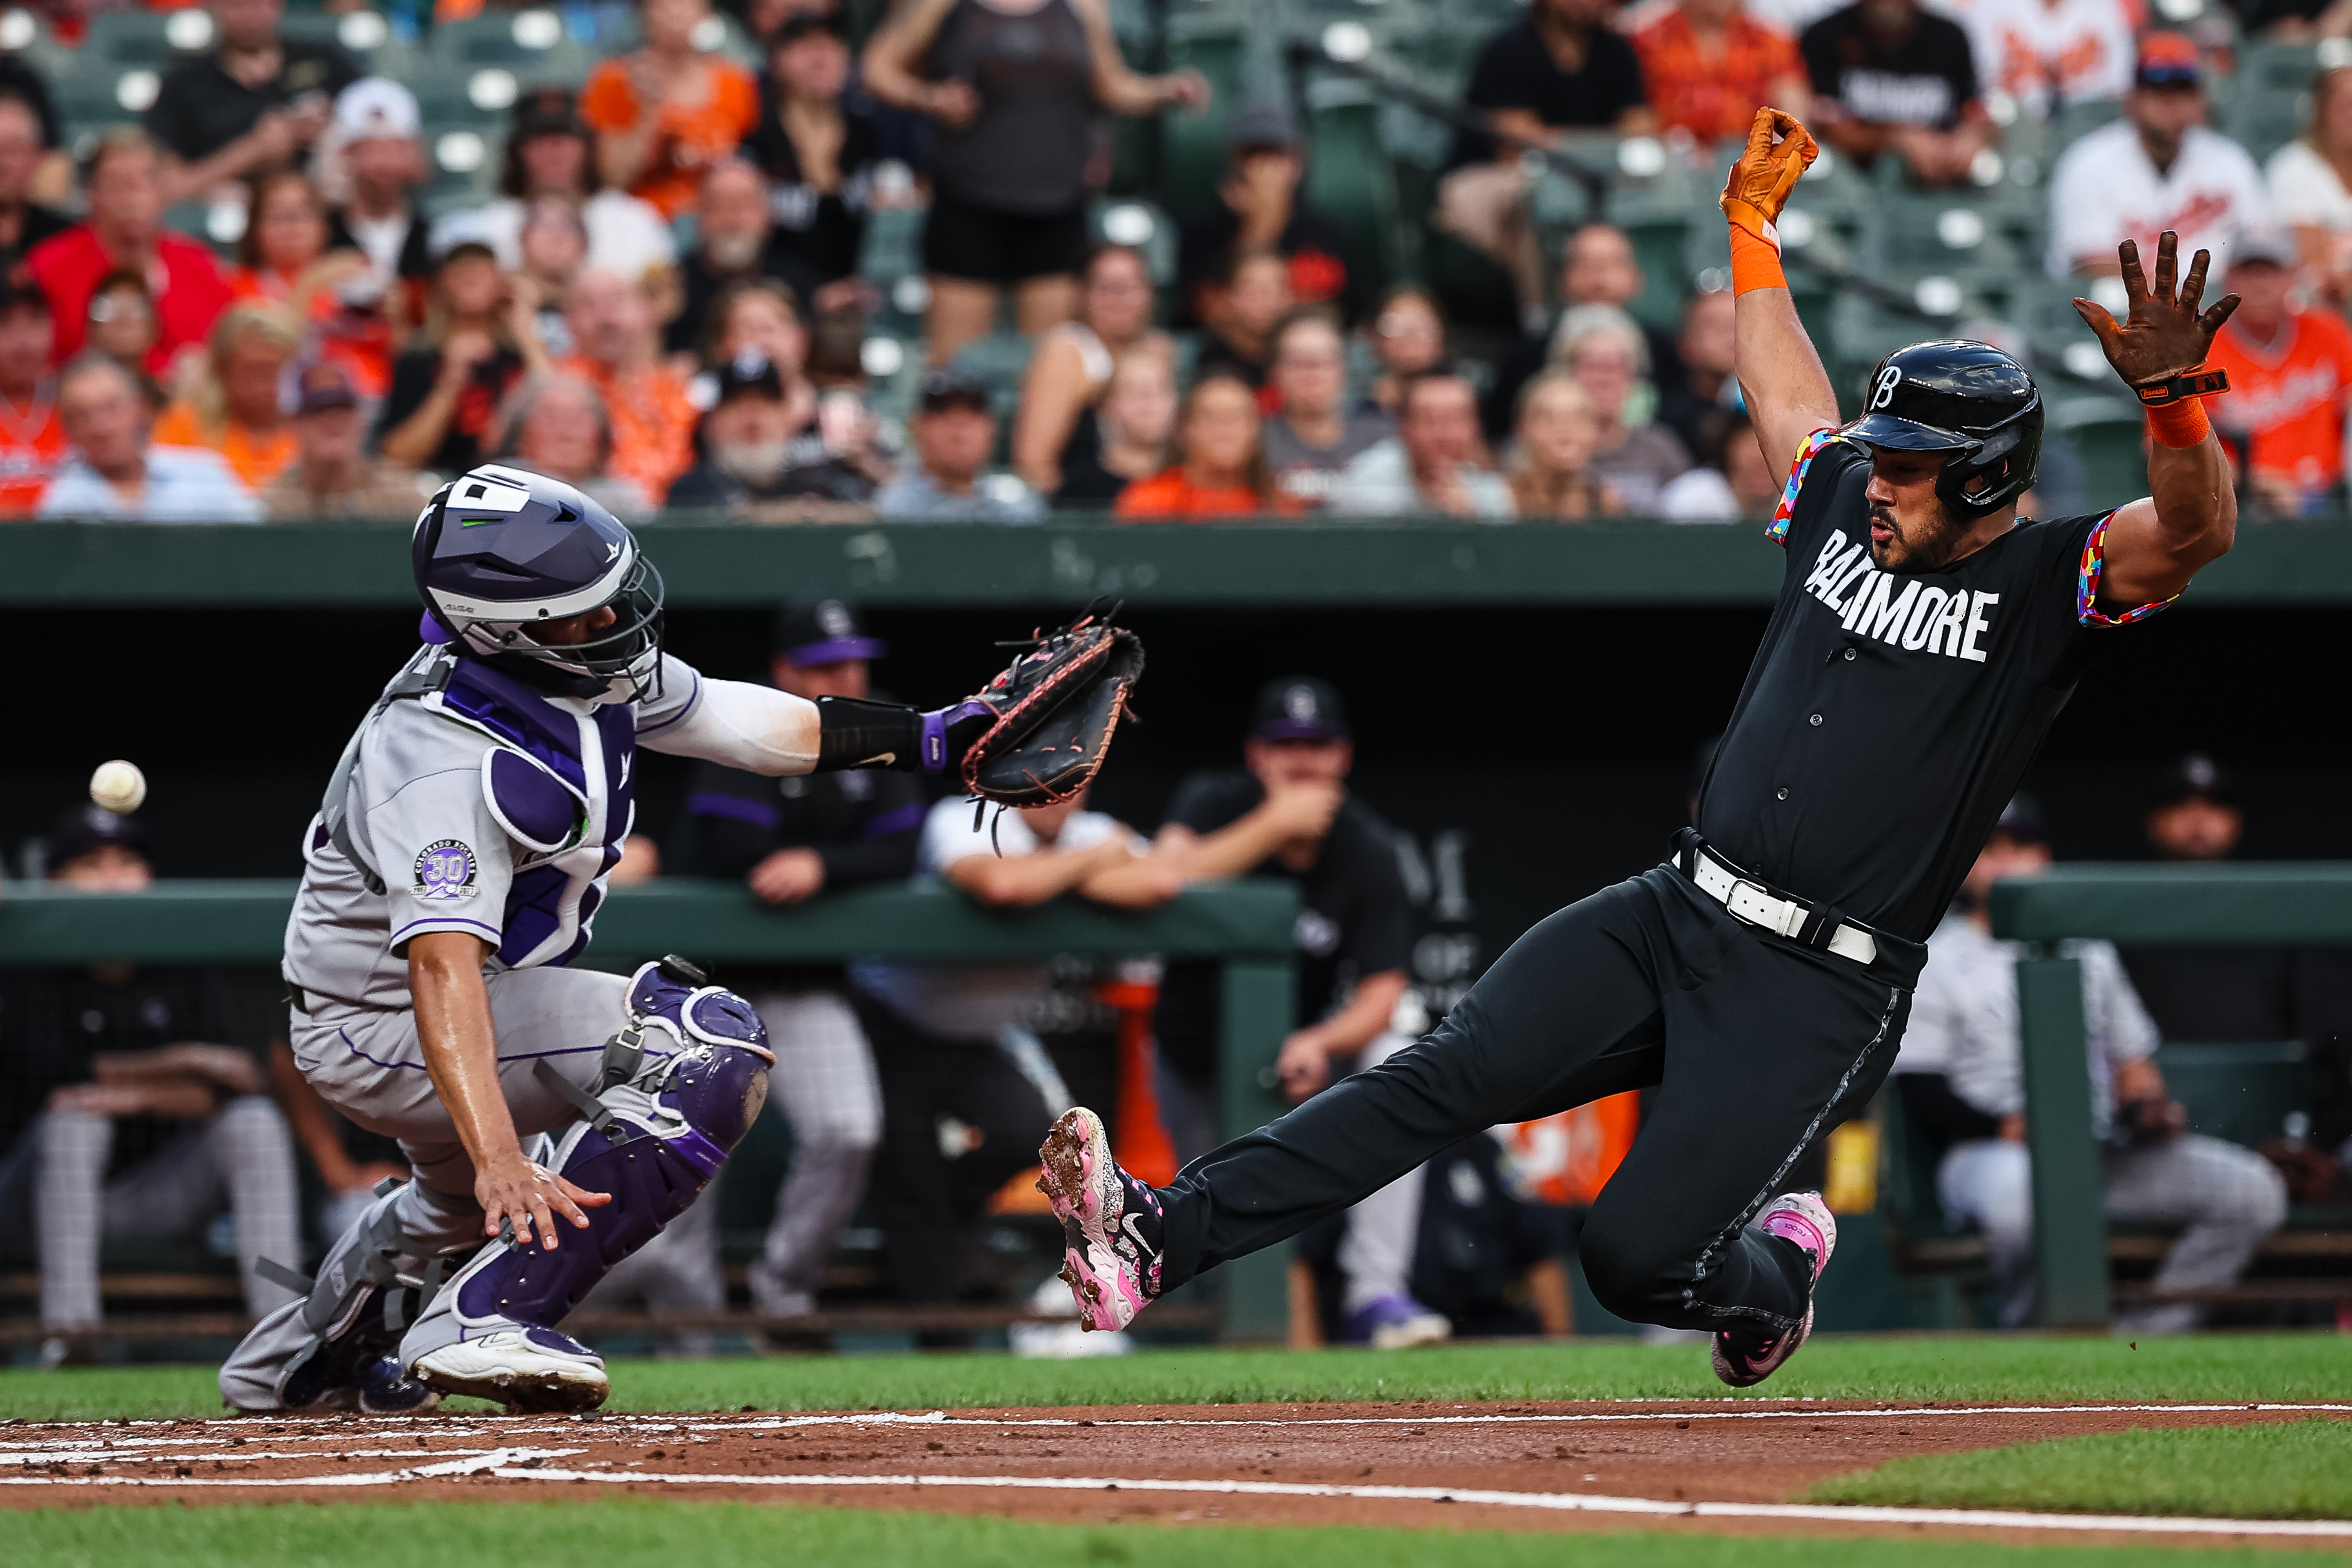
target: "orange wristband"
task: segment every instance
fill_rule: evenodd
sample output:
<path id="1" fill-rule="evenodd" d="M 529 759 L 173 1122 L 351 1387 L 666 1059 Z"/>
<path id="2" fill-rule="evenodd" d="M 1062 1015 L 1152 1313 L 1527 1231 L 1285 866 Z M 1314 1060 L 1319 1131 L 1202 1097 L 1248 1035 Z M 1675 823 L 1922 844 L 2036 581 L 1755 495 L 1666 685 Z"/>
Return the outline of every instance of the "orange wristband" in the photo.
<path id="1" fill-rule="evenodd" d="M 1748 229 L 1735 224 L 1729 229 L 1731 268 L 1735 297 L 1763 289 L 1786 289 L 1788 285 L 1778 248 Z"/>
<path id="2" fill-rule="evenodd" d="M 2188 448 L 2201 445 L 2211 429 L 2200 398 L 2187 397 L 2172 403 L 2149 407 L 2146 410 L 2149 434 L 2156 444 L 2171 448 Z"/>

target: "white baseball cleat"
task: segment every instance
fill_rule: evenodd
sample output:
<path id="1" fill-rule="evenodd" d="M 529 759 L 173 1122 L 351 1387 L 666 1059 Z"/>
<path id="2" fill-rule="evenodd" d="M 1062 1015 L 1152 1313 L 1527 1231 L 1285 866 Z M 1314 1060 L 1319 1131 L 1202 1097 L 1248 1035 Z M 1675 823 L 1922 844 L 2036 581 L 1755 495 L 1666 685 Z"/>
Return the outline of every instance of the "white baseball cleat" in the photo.
<path id="1" fill-rule="evenodd" d="M 1720 1381 L 1733 1387 L 1747 1387 L 1760 1383 L 1785 1363 L 1808 1338 L 1814 1320 L 1810 1290 L 1804 1315 L 1797 1326 L 1777 1335 L 1734 1331 L 1717 1331 L 1713 1338 L 1712 1365 Z M 1766 1207 L 1757 1222 L 1759 1229 L 1791 1242 L 1810 1256 L 1813 1280 L 1816 1285 L 1834 1249 L 1837 1233 L 1835 1220 L 1818 1193 L 1800 1192 L 1780 1195 Z"/>
<path id="2" fill-rule="evenodd" d="M 445 1394 L 478 1397 L 529 1413 L 579 1412 L 599 1408 L 609 1395 L 609 1380 L 600 1355 L 553 1329 L 534 1326 L 495 1330 L 426 1352 L 408 1369 L 410 1377 Z"/>

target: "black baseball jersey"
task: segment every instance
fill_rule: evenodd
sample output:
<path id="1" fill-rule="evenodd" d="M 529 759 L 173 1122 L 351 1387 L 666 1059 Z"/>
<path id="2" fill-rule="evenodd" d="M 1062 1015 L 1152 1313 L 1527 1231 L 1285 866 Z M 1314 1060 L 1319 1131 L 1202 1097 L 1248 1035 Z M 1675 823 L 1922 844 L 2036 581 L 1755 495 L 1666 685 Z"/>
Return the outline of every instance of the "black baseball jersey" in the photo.
<path id="1" fill-rule="evenodd" d="M 1871 565 L 1865 495 L 1872 458 L 1865 447 L 1825 431 L 1805 443 L 1769 533 L 1788 551 L 1784 587 L 1702 790 L 1697 827 L 1723 854 L 1759 879 L 1897 936 L 1922 942 L 1943 914 L 2049 727 L 2085 668 L 2110 644 L 2112 628 L 2154 613 L 2161 604 L 2103 611 L 2097 590 L 2108 514 L 2018 523 L 2011 531 L 1939 573 L 1888 574 Z"/>
<path id="2" fill-rule="evenodd" d="M 740 880 L 770 854 L 787 847 L 811 847 L 824 864 L 826 891 L 881 881 L 902 881 L 912 875 L 928 804 L 921 785 L 912 774 L 884 770 L 858 770 L 772 777 L 702 761 L 695 768 L 684 814 L 670 841 L 670 868 L 675 874 Z M 839 983 L 839 964 L 751 970 L 730 966 L 729 981 L 738 985 L 815 985 Z"/>
<path id="3" fill-rule="evenodd" d="M 1305 1027 L 1331 1014 L 1362 976 L 1407 967 L 1414 938 L 1412 909 L 1397 856 L 1395 830 L 1357 796 L 1345 800 L 1314 863 L 1296 872 L 1271 857 L 1249 874 L 1286 879 L 1298 884 L 1301 904 L 1297 924 L 1299 965 L 1295 1026 Z M 1187 1079 L 1206 1079 L 1213 1075 L 1219 1030 L 1218 965 L 1212 962 L 1179 961 L 1168 964 L 1160 993 L 1155 1024 L 1160 1060 Z M 1166 817 L 1203 836 L 1220 830 L 1257 807 L 1265 797 L 1263 784 L 1244 770 L 1233 769 L 1194 773 L 1181 784 Z"/>

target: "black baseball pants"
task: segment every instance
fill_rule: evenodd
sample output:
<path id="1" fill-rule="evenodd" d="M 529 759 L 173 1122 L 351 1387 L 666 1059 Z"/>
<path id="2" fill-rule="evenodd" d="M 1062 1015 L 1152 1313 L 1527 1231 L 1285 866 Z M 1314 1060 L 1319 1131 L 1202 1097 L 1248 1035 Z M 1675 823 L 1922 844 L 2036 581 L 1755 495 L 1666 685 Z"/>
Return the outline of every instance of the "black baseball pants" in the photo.
<path id="1" fill-rule="evenodd" d="M 1739 922 L 1666 865 L 1559 910 L 1530 930 L 1495 963 L 1433 1032 L 1376 1068 L 1349 1078 L 1274 1122 L 1195 1160 L 1161 1194 L 1166 1221 L 1165 1285 L 1171 1287 L 1222 1261 L 1273 1245 L 1370 1193 L 1464 1137 L 1495 1124 L 1538 1118 L 1622 1090 L 1657 1086 L 1649 1119 L 1584 1223 L 1580 1255 L 1595 1298 L 1621 1318 L 1677 1328 L 1783 1331 L 1804 1314 L 1811 1276 L 1800 1248 L 1748 1226 L 1807 1147 L 1874 1094 L 1895 1055 L 1925 947 L 1883 935 L 1871 965 L 1805 948 Z"/>

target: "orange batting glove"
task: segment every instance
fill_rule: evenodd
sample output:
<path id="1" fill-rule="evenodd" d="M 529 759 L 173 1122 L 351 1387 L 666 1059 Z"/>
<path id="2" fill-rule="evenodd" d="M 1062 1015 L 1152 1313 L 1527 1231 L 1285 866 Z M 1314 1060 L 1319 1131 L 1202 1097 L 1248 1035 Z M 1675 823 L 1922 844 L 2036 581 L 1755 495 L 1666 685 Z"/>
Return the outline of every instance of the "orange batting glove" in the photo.
<path id="1" fill-rule="evenodd" d="M 1780 262 L 1780 240 L 1775 225 L 1794 186 L 1819 154 L 1818 144 L 1795 116 L 1767 107 L 1757 110 L 1743 151 L 1730 170 L 1719 203 L 1730 226 L 1735 294 L 1744 294 L 1755 289 L 1787 287 Z"/>

